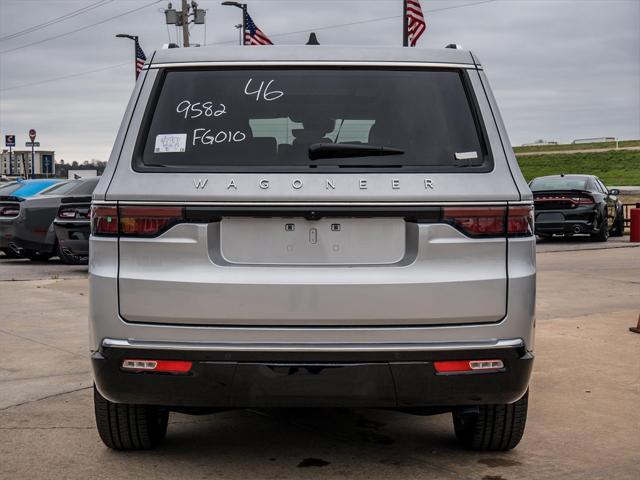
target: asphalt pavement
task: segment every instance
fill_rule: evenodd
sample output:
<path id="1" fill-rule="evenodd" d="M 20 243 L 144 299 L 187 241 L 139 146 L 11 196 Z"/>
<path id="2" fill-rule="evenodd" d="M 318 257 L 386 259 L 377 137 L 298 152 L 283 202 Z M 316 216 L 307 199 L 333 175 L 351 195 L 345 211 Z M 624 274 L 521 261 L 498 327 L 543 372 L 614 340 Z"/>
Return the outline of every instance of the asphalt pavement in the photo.
<path id="1" fill-rule="evenodd" d="M 49 262 L 40 265 L 0 258 L 0 368 L 0 479 L 69 478 L 157 479 L 206 478 L 241 479 L 364 478 L 513 480 L 518 479 L 640 479 L 640 336 L 627 330 L 636 324 L 640 310 L 640 249 L 629 244 L 593 250 L 578 242 L 550 247 L 574 245 L 569 251 L 542 251 L 543 241 L 538 245 L 538 297 L 536 358 L 531 386 L 529 419 L 523 441 L 515 450 L 505 453 L 474 453 L 457 448 L 449 415 L 422 417 L 381 410 L 351 409 L 238 410 L 197 417 L 172 414 L 166 443 L 155 452 L 113 452 L 101 444 L 94 426 L 86 320 L 88 304 L 86 269 Z"/>

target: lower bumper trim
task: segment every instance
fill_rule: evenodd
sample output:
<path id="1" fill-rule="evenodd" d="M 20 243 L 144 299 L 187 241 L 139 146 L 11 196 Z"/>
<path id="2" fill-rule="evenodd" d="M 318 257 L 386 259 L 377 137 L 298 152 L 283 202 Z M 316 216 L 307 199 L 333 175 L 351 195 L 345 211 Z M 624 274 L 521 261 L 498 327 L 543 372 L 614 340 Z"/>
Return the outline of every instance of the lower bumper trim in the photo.
<path id="1" fill-rule="evenodd" d="M 344 351 L 340 352 L 286 351 L 203 351 L 103 346 L 102 350 L 91 355 L 96 387 L 105 398 L 117 403 L 161 405 L 172 408 L 342 407 L 412 408 L 417 407 L 452 407 L 468 405 L 512 403 L 523 395 L 528 385 L 534 357 L 521 346 L 444 350 L 398 351 Z M 436 375 L 433 363 L 439 360 L 501 359 L 505 365 L 503 371 L 453 375 Z M 121 368 L 123 359 L 157 359 L 192 361 L 192 368 L 188 375 L 179 375 L 144 372 L 128 372 Z"/>

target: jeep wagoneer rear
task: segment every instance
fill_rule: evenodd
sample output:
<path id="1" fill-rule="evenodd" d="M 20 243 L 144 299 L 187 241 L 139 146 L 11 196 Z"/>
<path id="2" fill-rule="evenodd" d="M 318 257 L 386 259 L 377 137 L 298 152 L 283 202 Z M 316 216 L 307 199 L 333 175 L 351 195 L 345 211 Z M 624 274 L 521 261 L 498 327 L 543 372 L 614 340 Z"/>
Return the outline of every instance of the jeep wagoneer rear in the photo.
<path id="1" fill-rule="evenodd" d="M 535 242 L 532 233 L 532 197 L 516 162 L 481 64 L 469 51 L 394 48 L 266 47 L 177 49 L 156 52 L 138 80 L 105 173 L 93 197 L 90 253 L 91 341 L 97 426 L 104 443 L 115 449 L 150 448 L 165 436 L 169 411 L 200 412 L 231 408 L 288 407 L 391 407 L 421 414 L 452 412 L 456 436 L 463 445 L 476 449 L 501 450 L 513 448 L 522 437 L 526 417 L 528 383 L 532 366 L 535 288 Z"/>

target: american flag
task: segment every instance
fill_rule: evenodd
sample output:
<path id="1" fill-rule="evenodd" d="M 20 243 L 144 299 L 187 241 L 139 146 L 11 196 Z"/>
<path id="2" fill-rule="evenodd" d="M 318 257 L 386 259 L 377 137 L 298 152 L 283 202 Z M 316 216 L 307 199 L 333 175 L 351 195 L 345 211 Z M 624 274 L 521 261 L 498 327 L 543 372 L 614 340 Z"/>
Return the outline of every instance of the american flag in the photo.
<path id="1" fill-rule="evenodd" d="M 244 45 L 273 45 L 273 43 L 256 25 L 246 10 L 245 11 L 245 24 Z"/>
<path id="2" fill-rule="evenodd" d="M 136 58 L 135 63 L 136 79 L 141 72 L 145 62 L 146 62 L 146 57 L 136 37 L 135 42 L 135 52 Z"/>
<path id="3" fill-rule="evenodd" d="M 419 0 L 407 0 L 406 20 L 408 33 L 408 42 L 409 46 L 414 47 L 416 46 L 418 40 L 426 29 L 426 25 Z"/>

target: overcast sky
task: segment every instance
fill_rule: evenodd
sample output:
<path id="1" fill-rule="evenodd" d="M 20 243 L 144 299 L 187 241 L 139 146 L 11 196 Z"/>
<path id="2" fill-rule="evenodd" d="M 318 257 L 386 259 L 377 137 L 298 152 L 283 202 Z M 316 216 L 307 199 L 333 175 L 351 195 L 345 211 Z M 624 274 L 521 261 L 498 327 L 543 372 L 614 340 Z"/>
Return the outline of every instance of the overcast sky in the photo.
<path id="1" fill-rule="evenodd" d="M 614 136 L 622 139 L 640 138 L 640 0 L 491 0 L 420 0 L 429 26 L 417 48 L 441 48 L 448 43 L 458 43 L 475 52 L 484 64 L 514 145 L 542 138 L 567 142 L 580 137 Z M 107 160 L 134 82 L 132 41 L 113 38 L 116 33 L 138 34 L 147 56 L 170 38 L 176 40 L 175 26 L 168 30 L 162 13 L 167 1 L 135 0 L 0 0 L 0 37 L 5 37 L 87 6 L 99 4 L 95 9 L 33 32 L 0 41 L 0 134 L 17 134 L 18 145 L 24 145 L 29 127 L 37 129 L 42 148 L 55 150 L 57 161 Z M 255 23 L 278 44 L 300 44 L 306 41 L 309 31 L 316 31 L 321 44 L 401 45 L 401 0 L 246 0 Z M 200 0 L 200 7 L 207 9 L 206 43 L 236 43 L 240 9 L 220 6 L 220 0 Z M 140 7 L 140 10 L 68 35 L 58 36 Z M 205 43 L 205 26 L 192 27 L 192 42 Z M 377 19 L 381 20 L 349 26 L 336 25 Z"/>

